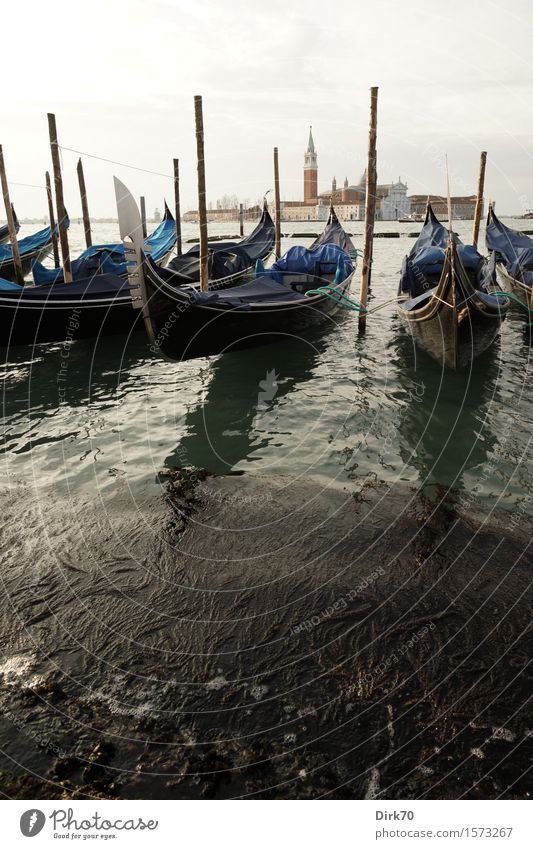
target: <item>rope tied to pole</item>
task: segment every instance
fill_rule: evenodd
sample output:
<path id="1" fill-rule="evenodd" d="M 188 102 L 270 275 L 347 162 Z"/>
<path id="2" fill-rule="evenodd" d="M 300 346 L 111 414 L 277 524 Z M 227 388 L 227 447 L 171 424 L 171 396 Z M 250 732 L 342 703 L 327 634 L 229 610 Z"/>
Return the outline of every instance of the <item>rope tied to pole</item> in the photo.
<path id="1" fill-rule="evenodd" d="M 313 289 L 308 290 L 305 294 L 306 296 L 315 295 L 325 295 L 336 302 L 341 307 L 359 312 L 367 312 L 366 308 L 356 301 L 343 293 L 337 291 L 334 287 L 328 285 Z"/>

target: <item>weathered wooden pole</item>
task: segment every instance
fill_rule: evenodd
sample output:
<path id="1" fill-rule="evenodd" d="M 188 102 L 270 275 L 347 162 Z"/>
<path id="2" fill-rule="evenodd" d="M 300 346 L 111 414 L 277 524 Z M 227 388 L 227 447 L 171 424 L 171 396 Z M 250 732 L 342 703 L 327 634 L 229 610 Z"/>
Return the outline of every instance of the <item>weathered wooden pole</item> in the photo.
<path id="1" fill-rule="evenodd" d="M 179 257 L 182 253 L 181 217 L 180 204 L 179 177 L 179 159 L 173 159 L 174 179 L 175 214 L 176 228 L 176 237 L 177 235 L 176 246 L 177 254 Z"/>
<path id="2" fill-rule="evenodd" d="M 378 86 L 370 89 L 371 94 L 370 117 L 367 166 L 366 173 L 365 218 L 365 236 L 359 304 L 366 309 L 368 291 L 370 286 L 373 249 L 373 240 L 376 204 L 377 176 L 376 150 L 377 130 L 377 114 Z M 362 311 L 359 315 L 359 331 L 364 332 L 366 328 L 366 313 Z"/>
<path id="3" fill-rule="evenodd" d="M 48 113 L 48 125 L 54 175 L 54 182 L 56 201 L 56 207 L 58 218 L 59 237 L 62 257 L 64 282 L 68 283 L 72 282 L 72 275 L 69 248 L 67 229 L 66 225 L 67 215 L 64 202 L 63 187 L 55 117 L 53 113 Z"/>
<path id="4" fill-rule="evenodd" d="M 16 232 L 16 228 L 10 198 L 2 147 L 0 144 L 0 175 L 9 235 L 12 251 L 13 263 L 16 282 L 22 285 L 24 282 L 24 278 Z"/>
<path id="5" fill-rule="evenodd" d="M 90 219 L 88 205 L 84 175 L 82 162 L 80 157 L 77 164 L 77 173 L 81 198 L 82 212 L 85 236 L 86 246 L 88 248 L 92 246 L 92 241 Z"/>
<path id="6" fill-rule="evenodd" d="M 279 173 L 279 167 L 278 148 L 274 146 L 274 151 L 273 155 L 274 161 L 274 181 L 275 203 L 275 256 L 277 260 L 281 255 L 281 211 L 280 196 Z"/>
<path id="7" fill-rule="evenodd" d="M 197 157 L 198 185 L 198 207 L 200 234 L 200 287 L 202 291 L 208 291 L 208 244 L 206 198 L 205 166 L 204 147 L 204 134 L 202 104 L 202 96 L 194 96 Z"/>
<path id="8" fill-rule="evenodd" d="M 140 208 L 142 228 L 143 239 L 146 239 L 147 235 L 146 207 L 145 204 L 145 197 L 141 195 L 140 200 Z"/>
<path id="9" fill-rule="evenodd" d="M 54 213 L 53 200 L 51 188 L 50 174 L 46 170 L 45 177 L 50 227 L 51 229 L 51 236 L 52 240 L 54 264 L 55 268 L 59 268 L 60 264 L 58 240 L 56 229 L 56 223 Z"/>
<path id="10" fill-rule="evenodd" d="M 239 228 L 240 236 L 243 237 L 244 235 L 244 210 L 243 205 L 241 202 L 239 205 Z"/>
<path id="11" fill-rule="evenodd" d="M 483 206 L 484 183 L 487 152 L 482 150 L 480 157 L 480 167 L 479 172 L 476 205 L 474 214 L 474 218 L 472 242 L 473 246 L 477 248 L 477 244 L 479 235 L 480 223 Z"/>

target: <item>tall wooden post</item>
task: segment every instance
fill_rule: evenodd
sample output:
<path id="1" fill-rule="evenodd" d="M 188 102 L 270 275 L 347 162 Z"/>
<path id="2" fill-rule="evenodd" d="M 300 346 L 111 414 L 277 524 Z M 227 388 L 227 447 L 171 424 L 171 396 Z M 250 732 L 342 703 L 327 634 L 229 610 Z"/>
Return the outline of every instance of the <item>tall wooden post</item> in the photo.
<path id="1" fill-rule="evenodd" d="M 146 239 L 147 235 L 146 207 L 145 204 L 145 197 L 141 195 L 140 200 L 140 209 L 142 228 L 143 239 Z"/>
<path id="2" fill-rule="evenodd" d="M 476 205 L 474 214 L 474 218 L 472 242 L 473 246 L 477 248 L 477 244 L 479 235 L 480 223 L 483 206 L 484 183 L 487 152 L 482 150 L 480 157 L 480 167 L 479 172 Z"/>
<path id="3" fill-rule="evenodd" d="M 176 237 L 177 235 L 176 246 L 177 254 L 179 257 L 182 253 L 181 217 L 180 204 L 179 177 L 179 159 L 173 159 L 174 179 L 175 214 L 176 228 Z"/>
<path id="4" fill-rule="evenodd" d="M 53 201 L 51 187 L 50 174 L 46 170 L 45 177 L 49 217 L 51 232 L 53 251 L 54 264 L 55 268 L 60 268 L 60 263 L 58 242 L 58 238 L 56 230 L 56 223 L 54 213 Z"/>
<path id="5" fill-rule="evenodd" d="M 72 282 L 72 277 L 68 238 L 66 223 L 67 215 L 64 202 L 63 187 L 55 117 L 53 113 L 48 113 L 48 125 L 54 175 L 54 182 L 58 220 L 59 236 L 63 265 L 63 270 L 64 282 L 68 283 Z"/>
<path id="6" fill-rule="evenodd" d="M 92 242 L 90 221 L 87 197 L 82 162 L 80 157 L 77 166 L 77 173 L 81 198 L 82 212 L 84 227 L 86 246 L 88 248 L 92 246 Z"/>
<path id="7" fill-rule="evenodd" d="M 362 307 L 366 308 L 368 292 L 371 280 L 371 271 L 373 251 L 373 240 L 376 204 L 377 174 L 376 151 L 377 129 L 377 114 L 378 86 L 370 89 L 371 94 L 370 117 L 366 179 L 365 216 L 365 236 L 360 295 L 360 303 Z M 366 313 L 362 311 L 359 315 L 359 331 L 364 332 L 366 328 Z"/>
<path id="8" fill-rule="evenodd" d="M 274 146 L 274 181 L 275 203 L 275 256 L 277 260 L 281 255 L 281 211 L 280 196 L 279 173 L 279 167 L 278 148 Z"/>
<path id="9" fill-rule="evenodd" d="M 20 255 L 16 233 L 16 228 L 10 198 L 2 147 L 0 144 L 0 175 L 9 235 L 12 251 L 13 262 L 16 282 L 22 285 L 24 280 Z"/>
<path id="10" fill-rule="evenodd" d="M 198 208 L 200 232 L 200 287 L 202 291 L 208 291 L 208 244 L 206 198 L 205 167 L 204 144 L 204 134 L 202 104 L 202 96 L 194 96 L 197 157 L 198 185 Z"/>
<path id="11" fill-rule="evenodd" d="M 243 205 L 241 202 L 239 205 L 239 228 L 240 236 L 243 237 L 244 235 L 244 210 Z"/>

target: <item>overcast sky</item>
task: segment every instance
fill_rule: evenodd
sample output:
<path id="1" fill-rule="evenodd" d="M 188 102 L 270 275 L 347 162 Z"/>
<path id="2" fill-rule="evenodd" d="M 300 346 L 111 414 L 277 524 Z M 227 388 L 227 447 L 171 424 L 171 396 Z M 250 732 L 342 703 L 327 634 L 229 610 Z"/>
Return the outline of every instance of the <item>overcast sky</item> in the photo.
<path id="1" fill-rule="evenodd" d="M 45 192 L 12 183 L 44 184 L 44 171 L 50 167 L 46 112 L 56 113 L 60 145 L 170 175 L 173 156 L 180 159 L 183 210 L 196 206 L 193 95 L 203 94 L 206 138 L 206 168 L 208 201 L 227 193 L 254 200 L 272 186 L 272 147 L 279 146 L 282 198 L 302 198 L 302 163 L 311 123 L 318 153 L 320 191 L 330 188 L 332 176 L 356 182 L 363 168 L 366 151 L 370 85 L 379 85 L 378 128 L 378 177 L 381 183 L 402 176 L 412 193 L 444 193 L 443 155 L 447 151 L 453 195 L 475 192 L 480 149 L 488 150 L 486 196 L 496 199 L 499 212 L 520 212 L 533 206 L 533 6 L 530 0 L 423 0 L 320 1 L 240 0 L 91 0 L 54 0 L 50 3 L 23 0 L 4 5 L 2 16 L 2 116 L 0 137 L 17 212 L 21 217 L 45 214 Z M 116 216 L 111 176 L 118 174 L 136 195 L 145 194 L 149 213 L 172 195 L 172 180 L 83 157 L 91 215 Z M 73 217 L 80 214 L 74 153 L 63 153 L 67 208 Z"/>

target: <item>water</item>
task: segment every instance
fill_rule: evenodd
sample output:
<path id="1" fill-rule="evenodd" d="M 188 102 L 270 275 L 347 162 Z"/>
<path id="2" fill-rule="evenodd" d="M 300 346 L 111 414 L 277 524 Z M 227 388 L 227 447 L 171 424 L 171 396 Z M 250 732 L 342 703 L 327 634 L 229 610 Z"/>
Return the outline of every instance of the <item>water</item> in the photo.
<path id="1" fill-rule="evenodd" d="M 531 574 L 531 441 L 530 345 L 524 317 L 513 308 L 494 347 L 466 373 L 450 374 L 415 350 L 398 323 L 392 303 L 368 317 L 367 335 L 358 337 L 356 315 L 343 312 L 333 325 L 259 348 L 181 364 L 164 362 L 151 355 L 144 333 L 4 352 L 0 568 L 0 776 L 3 791 L 11 797 L 195 798 L 249 796 L 295 798 L 525 797 L 531 738 L 527 677 Z M 377 230 L 403 230 L 401 239 L 376 239 L 371 307 L 395 297 L 400 265 L 414 226 L 381 223 Z M 94 241 L 113 241 L 116 227 L 94 225 Z M 72 253 L 82 248 L 82 228 L 71 224 Z M 318 223 L 284 226 L 285 230 L 317 232 Z M 235 233 L 234 225 L 222 224 L 212 232 Z M 459 235 L 467 236 L 471 223 L 458 222 Z"/>
<path id="2" fill-rule="evenodd" d="M 369 317 L 366 336 L 358 338 L 356 314 L 343 312 L 334 325 L 304 337 L 284 337 L 275 345 L 182 364 L 165 363 L 150 354 L 144 334 L 79 341 L 67 353 L 61 345 L 13 348 L 5 354 L 4 387 L 3 473 L 5 486 L 23 483 L 38 489 L 51 483 L 92 494 L 112 488 L 120 476 L 132 491 L 158 486 L 157 473 L 175 465 L 197 465 L 219 474 L 231 470 L 312 478 L 341 488 L 357 476 L 373 475 L 399 490 L 411 485 L 426 487 L 436 483 L 460 491 L 478 486 L 477 499 L 498 499 L 501 506 L 510 510 L 531 486 L 527 475 L 533 407 L 529 386 L 531 350 L 524 315 L 513 308 L 493 349 L 467 373 L 449 374 L 416 350 L 398 323 L 393 302 Z M 370 307 L 395 297 L 401 260 L 414 241 L 407 234 L 417 226 L 380 223 L 377 231 L 401 229 L 401 239 L 376 239 Z M 114 239 L 116 224 L 93 225 L 94 242 Z M 82 248 L 82 226 L 73 222 L 70 234 L 73 256 Z M 283 225 L 285 230 L 317 232 L 320 223 Z M 212 226 L 212 232 L 234 233 L 237 225 L 224 223 Z M 457 222 L 458 235 L 468 238 L 471 222 Z M 185 225 L 185 239 L 196 235 L 194 225 Z M 363 224 L 353 221 L 346 228 L 360 233 Z M 353 238 L 357 247 L 362 248 L 361 236 Z"/>

